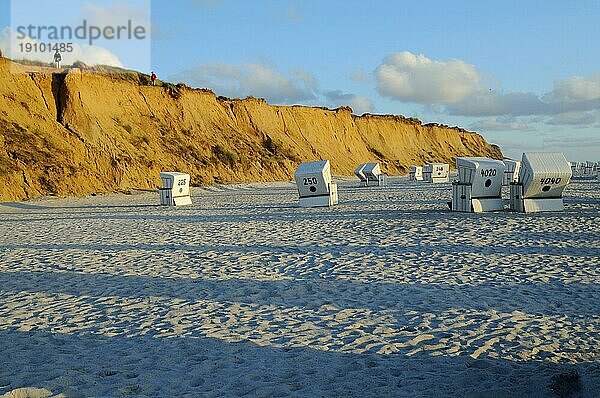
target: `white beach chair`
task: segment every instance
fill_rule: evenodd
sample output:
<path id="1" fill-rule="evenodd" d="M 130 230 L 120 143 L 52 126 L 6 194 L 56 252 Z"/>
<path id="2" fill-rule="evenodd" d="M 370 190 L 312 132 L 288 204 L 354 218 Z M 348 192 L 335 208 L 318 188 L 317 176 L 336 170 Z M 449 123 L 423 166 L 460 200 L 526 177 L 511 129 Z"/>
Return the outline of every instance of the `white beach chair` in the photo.
<path id="1" fill-rule="evenodd" d="M 297 169 L 294 176 L 299 194 L 299 203 L 300 207 L 323 207 L 332 206 L 338 203 L 338 199 L 337 184 L 332 182 L 330 163 L 327 159 L 322 161 L 310 162 L 300 164 Z"/>

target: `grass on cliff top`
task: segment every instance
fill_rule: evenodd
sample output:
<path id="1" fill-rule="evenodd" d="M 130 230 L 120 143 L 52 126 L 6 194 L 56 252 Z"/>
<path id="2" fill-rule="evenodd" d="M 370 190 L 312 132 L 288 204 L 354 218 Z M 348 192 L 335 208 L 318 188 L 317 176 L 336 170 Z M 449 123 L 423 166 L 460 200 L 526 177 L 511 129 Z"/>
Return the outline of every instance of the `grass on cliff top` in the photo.
<path id="1" fill-rule="evenodd" d="M 54 68 L 54 64 L 50 62 L 44 62 L 35 60 L 31 60 L 21 59 L 19 60 L 14 60 L 13 62 L 23 65 L 28 66 L 32 66 L 46 68 Z"/>
<path id="2" fill-rule="evenodd" d="M 133 82 L 134 84 L 143 85 L 151 85 L 151 79 L 150 75 L 136 71 L 113 66 L 103 65 L 89 66 L 81 61 L 77 61 L 69 68 L 74 68 L 100 74 L 107 75 L 117 79 Z M 187 89 L 192 90 L 191 88 L 183 83 L 174 84 L 165 81 L 157 80 L 156 86 L 165 88 L 173 98 L 179 98 L 181 95 L 183 90 Z M 207 91 L 214 94 L 213 90 L 203 89 L 195 89 L 201 91 Z"/>
<path id="3" fill-rule="evenodd" d="M 64 65 L 63 68 L 67 70 L 74 69 L 78 69 L 100 74 L 111 75 L 117 78 L 134 82 L 139 83 L 147 84 L 151 83 L 150 76 L 136 71 L 113 66 L 103 65 L 90 66 L 81 61 L 77 61 L 70 65 Z M 18 59 L 12 60 L 12 61 L 21 65 L 55 69 L 55 64 L 52 62 L 44 62 L 36 60 Z"/>
<path id="4" fill-rule="evenodd" d="M 117 79 L 128 81 L 141 85 L 151 85 L 151 80 L 150 75 L 133 70 L 107 65 L 100 65 L 90 66 L 81 61 L 77 61 L 70 65 L 63 65 L 64 70 L 78 69 L 94 73 L 110 76 Z M 13 62 L 26 66 L 30 66 L 55 69 L 55 64 L 51 62 L 48 63 L 40 61 L 21 59 L 13 60 Z"/>
<path id="5" fill-rule="evenodd" d="M 151 84 L 151 79 L 149 75 L 136 71 L 108 65 L 101 65 L 89 66 L 81 61 L 76 61 L 73 65 L 66 67 L 69 69 L 79 69 L 94 73 L 105 75 L 109 75 L 114 78 L 127 81 L 130 81 L 136 84 L 143 85 L 147 85 Z"/>

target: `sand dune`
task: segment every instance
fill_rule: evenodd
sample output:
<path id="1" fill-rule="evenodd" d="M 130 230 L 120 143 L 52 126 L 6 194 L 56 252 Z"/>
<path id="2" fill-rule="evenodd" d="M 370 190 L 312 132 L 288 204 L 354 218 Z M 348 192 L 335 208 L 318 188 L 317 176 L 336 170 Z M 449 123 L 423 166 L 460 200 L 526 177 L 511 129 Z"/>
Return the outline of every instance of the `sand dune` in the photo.
<path id="1" fill-rule="evenodd" d="M 67 396 L 547 396 L 560 392 L 592 397 L 600 390 L 600 239 L 600 196 L 598 183 L 574 183 L 567 189 L 566 212 L 549 214 L 464 214 L 447 212 L 450 185 L 419 185 L 397 177 L 388 188 L 360 189 L 353 180 L 341 179 L 340 206 L 329 209 L 297 209 L 295 187 L 289 183 L 243 184 L 194 189 L 192 207 L 168 208 L 157 207 L 158 194 L 146 192 L 81 198 L 47 199 L 0 205 L 0 345 L 4 360 L 0 364 L 0 394 L 27 387 Z"/>

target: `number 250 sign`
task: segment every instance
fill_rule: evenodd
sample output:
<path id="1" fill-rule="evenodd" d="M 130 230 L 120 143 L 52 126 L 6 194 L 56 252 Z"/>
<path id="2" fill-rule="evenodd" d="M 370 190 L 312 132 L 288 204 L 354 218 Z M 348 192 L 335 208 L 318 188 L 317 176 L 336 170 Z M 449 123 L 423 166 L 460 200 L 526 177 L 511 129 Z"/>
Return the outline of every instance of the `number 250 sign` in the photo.
<path id="1" fill-rule="evenodd" d="M 307 178 L 303 178 L 303 185 L 307 186 L 312 185 L 318 185 L 318 181 L 316 177 L 311 177 Z"/>

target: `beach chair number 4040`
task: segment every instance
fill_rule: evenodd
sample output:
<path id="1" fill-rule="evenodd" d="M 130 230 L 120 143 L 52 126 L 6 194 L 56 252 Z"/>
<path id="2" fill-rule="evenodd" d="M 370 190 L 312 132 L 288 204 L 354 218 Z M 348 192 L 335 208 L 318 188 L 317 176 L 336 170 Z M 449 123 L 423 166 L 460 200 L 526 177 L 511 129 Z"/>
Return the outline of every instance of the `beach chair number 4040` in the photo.
<path id="1" fill-rule="evenodd" d="M 559 177 L 555 178 L 544 178 L 540 180 L 541 184 L 547 185 L 549 184 L 553 185 L 560 184 L 560 183 L 562 179 Z"/>
<path id="2" fill-rule="evenodd" d="M 312 177 L 308 178 L 303 178 L 303 183 L 305 186 L 314 185 L 318 185 L 318 181 L 316 177 Z"/>

